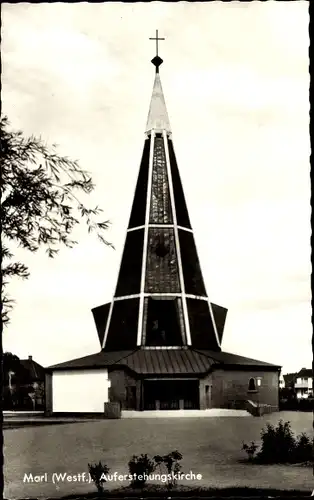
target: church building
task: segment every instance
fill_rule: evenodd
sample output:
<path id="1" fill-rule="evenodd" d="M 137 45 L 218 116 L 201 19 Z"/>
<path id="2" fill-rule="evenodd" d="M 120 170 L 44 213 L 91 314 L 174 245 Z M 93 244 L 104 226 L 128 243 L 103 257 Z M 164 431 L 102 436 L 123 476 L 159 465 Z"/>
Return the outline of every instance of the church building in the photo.
<path id="1" fill-rule="evenodd" d="M 165 410 L 191 410 L 217 408 L 243 408 L 247 400 L 277 408 L 278 404 L 280 367 L 222 351 L 223 335 L 227 312 L 225 307 L 212 303 L 207 294 L 202 274 L 192 227 L 178 168 L 170 124 L 162 88 L 159 69 L 163 61 L 159 56 L 157 44 L 157 54 L 151 61 L 155 69 L 154 83 L 148 116 L 142 157 L 115 291 L 111 302 L 95 307 L 92 311 L 101 347 L 97 353 L 49 367 L 46 371 L 46 403 L 48 413 L 65 413 L 104 414 L 105 403 L 119 403 L 122 411 Z M 159 40 L 157 31 L 155 41 Z"/>

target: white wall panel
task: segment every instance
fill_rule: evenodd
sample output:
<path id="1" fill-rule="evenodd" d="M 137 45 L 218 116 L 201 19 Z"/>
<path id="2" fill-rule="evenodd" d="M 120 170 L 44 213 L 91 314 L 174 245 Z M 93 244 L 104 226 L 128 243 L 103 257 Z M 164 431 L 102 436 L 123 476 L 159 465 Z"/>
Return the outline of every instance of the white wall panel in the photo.
<path id="1" fill-rule="evenodd" d="M 108 391 L 110 384 L 108 377 L 108 371 L 105 369 L 97 370 L 65 370 L 53 372 L 52 381 L 53 412 L 72 412 L 91 413 L 104 411 L 104 403 L 108 401 Z"/>

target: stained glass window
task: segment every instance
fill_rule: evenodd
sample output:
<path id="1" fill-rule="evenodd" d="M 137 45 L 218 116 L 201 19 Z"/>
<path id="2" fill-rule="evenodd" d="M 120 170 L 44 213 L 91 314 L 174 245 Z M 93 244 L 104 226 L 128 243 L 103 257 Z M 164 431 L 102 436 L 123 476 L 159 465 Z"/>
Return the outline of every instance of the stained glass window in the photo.
<path id="1" fill-rule="evenodd" d="M 145 291 L 147 293 L 173 293 L 180 292 L 179 276 L 178 269 L 178 264 L 175 245 L 174 230 L 171 228 L 149 228 L 148 237 L 146 276 Z"/>
<path id="2" fill-rule="evenodd" d="M 172 213 L 170 200 L 169 187 L 167 172 L 166 159 L 163 138 L 156 136 L 154 143 L 153 168 L 152 175 L 152 185 L 150 211 L 150 223 L 161 224 L 168 224 L 172 223 Z"/>
<path id="3" fill-rule="evenodd" d="M 181 298 L 175 297 L 151 297 L 145 298 L 144 307 L 144 320 L 143 324 L 144 332 L 144 343 L 148 346 L 182 346 L 184 343 L 183 339 L 185 338 L 184 331 L 184 325 L 182 309 L 182 303 Z"/>

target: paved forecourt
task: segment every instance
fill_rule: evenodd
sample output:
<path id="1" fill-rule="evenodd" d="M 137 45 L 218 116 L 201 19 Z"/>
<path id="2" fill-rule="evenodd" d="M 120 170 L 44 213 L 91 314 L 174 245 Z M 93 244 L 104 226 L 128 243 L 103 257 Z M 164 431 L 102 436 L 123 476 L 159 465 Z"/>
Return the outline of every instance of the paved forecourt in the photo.
<path id="1" fill-rule="evenodd" d="M 209 418 L 173 418 L 143 419 L 127 418 L 119 420 L 108 420 L 81 422 L 57 425 L 10 429 L 4 430 L 5 480 L 5 497 L 10 499 L 33 497 L 59 497 L 73 493 L 82 493 L 96 490 L 83 474 L 88 472 L 87 463 L 101 461 L 109 466 L 112 473 L 124 474 L 128 473 L 127 463 L 133 454 L 165 454 L 176 449 L 183 455 L 182 471 L 202 475 L 202 480 L 182 481 L 185 486 L 190 485 L 214 487 L 253 487 L 312 490 L 313 478 L 311 468 L 294 466 L 259 466 L 240 463 L 245 456 L 241 449 L 242 441 L 259 440 L 261 428 L 268 422 L 276 424 L 280 418 L 291 421 L 292 428 L 297 434 L 304 431 L 312 436 L 312 413 L 282 412 L 258 418 L 229 417 Z M 121 485 L 126 486 L 128 482 L 108 482 L 108 488 L 115 488 Z M 55 485 L 52 481 L 53 473 L 63 474 Z M 28 481 L 30 474 L 36 479 Z"/>

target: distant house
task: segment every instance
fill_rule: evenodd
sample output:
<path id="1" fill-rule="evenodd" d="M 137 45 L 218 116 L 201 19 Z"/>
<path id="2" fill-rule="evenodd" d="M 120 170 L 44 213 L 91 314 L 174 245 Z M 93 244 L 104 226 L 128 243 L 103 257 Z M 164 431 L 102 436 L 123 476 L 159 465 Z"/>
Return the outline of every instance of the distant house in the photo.
<path id="1" fill-rule="evenodd" d="M 32 356 L 31 355 L 26 359 L 21 359 L 20 362 L 23 367 L 27 373 L 28 374 L 29 382 L 35 384 L 44 381 L 45 375 L 45 369 L 40 364 L 33 360 Z"/>
<path id="2" fill-rule="evenodd" d="M 309 397 L 313 396 L 313 374 L 312 369 L 309 369 L 303 368 L 295 375 L 294 387 L 296 394 L 297 398 L 300 399 L 306 399 Z"/>
<path id="3" fill-rule="evenodd" d="M 4 396 L 4 410 L 40 410 L 44 409 L 45 399 L 44 401 L 45 389 L 45 368 L 31 358 L 33 357 L 29 355 L 28 359 L 17 359 L 15 366 L 9 370 L 5 377 Z"/>
<path id="4" fill-rule="evenodd" d="M 285 382 L 284 377 L 282 373 L 280 373 L 279 380 L 279 388 L 281 389 L 285 388 Z"/>
<path id="5" fill-rule="evenodd" d="M 296 372 L 294 373 L 290 373 L 283 375 L 284 383 L 283 387 L 287 389 L 294 389 L 295 380 L 296 380 L 297 373 Z"/>

